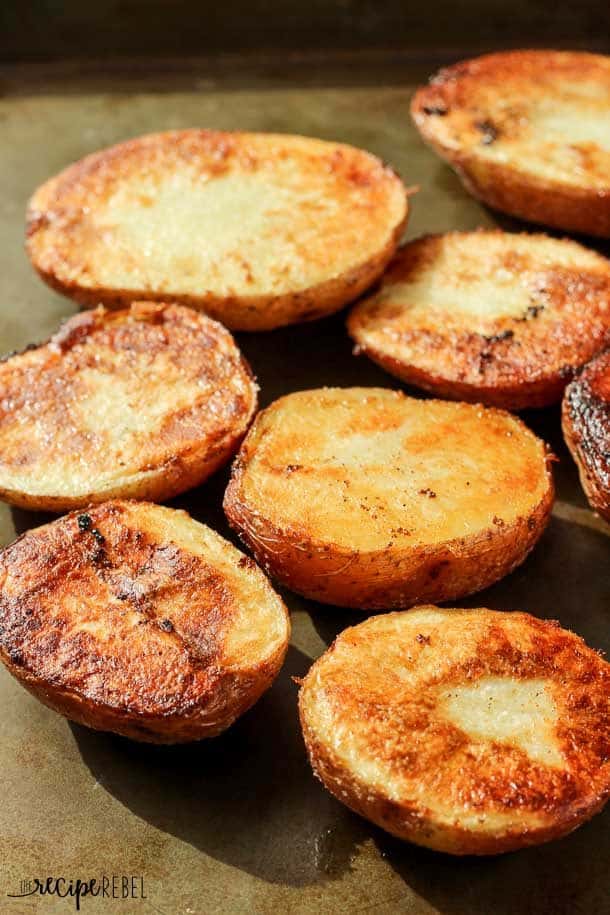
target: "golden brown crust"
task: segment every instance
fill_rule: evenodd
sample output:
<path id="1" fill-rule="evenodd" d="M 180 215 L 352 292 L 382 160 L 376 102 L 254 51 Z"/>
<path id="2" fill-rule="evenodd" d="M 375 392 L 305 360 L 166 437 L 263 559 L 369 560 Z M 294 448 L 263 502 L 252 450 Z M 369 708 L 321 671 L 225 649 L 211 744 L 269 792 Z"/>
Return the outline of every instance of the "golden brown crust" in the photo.
<path id="1" fill-rule="evenodd" d="M 215 321 L 182 306 L 137 302 L 125 311 L 109 312 L 102 308 L 69 319 L 48 342 L 7 358 L 0 366 L 0 498 L 26 509 L 62 511 L 114 497 L 134 497 L 159 502 L 199 484 L 234 454 L 256 410 L 257 388 L 250 370 L 228 331 Z"/>
<path id="2" fill-rule="evenodd" d="M 407 195 L 399 177 L 372 155 L 349 146 L 300 137 L 205 130 L 183 130 L 140 137 L 84 158 L 41 186 L 30 200 L 27 219 L 28 251 L 34 267 L 48 284 L 86 306 L 100 303 L 118 308 L 137 298 L 174 301 L 203 310 L 232 329 L 263 330 L 327 315 L 358 297 L 380 275 L 396 248 L 407 218 Z"/>
<path id="3" fill-rule="evenodd" d="M 348 331 L 361 351 L 401 380 L 442 396 L 517 410 L 556 403 L 572 375 L 610 342 L 610 261 L 572 241 L 551 239 L 545 236 L 479 230 L 421 237 L 400 249 L 384 276 L 379 290 L 355 306 L 348 319 Z"/>
<path id="4" fill-rule="evenodd" d="M 610 349 L 590 363 L 566 389 L 562 406 L 562 426 L 566 442 L 578 467 L 581 483 L 591 506 L 610 522 Z"/>
<path id="5" fill-rule="evenodd" d="M 425 600 L 446 600 L 481 589 L 505 575 L 522 562 L 538 540 L 550 516 L 554 491 L 545 445 L 514 417 L 497 410 L 439 401 L 419 401 L 389 390 L 352 388 L 299 392 L 280 399 L 258 415 L 235 461 L 223 504 L 227 518 L 262 566 L 288 588 L 320 602 L 365 609 L 409 606 Z"/>
<path id="6" fill-rule="evenodd" d="M 426 87 L 420 88 L 413 98 L 411 109 L 415 123 L 426 141 L 455 169 L 468 190 L 489 206 L 518 217 L 560 229 L 610 237 L 610 127 L 610 57 L 585 53 L 544 50 L 522 50 L 496 53 L 465 61 L 440 71 Z"/>
<path id="7" fill-rule="evenodd" d="M 385 614 L 344 631 L 312 667 L 302 684 L 299 701 L 301 723 L 313 771 L 336 797 L 352 809 L 399 837 L 452 854 L 495 854 L 560 838 L 601 810 L 610 793 L 610 665 L 574 634 L 524 613 L 497 612 L 485 609 L 459 610 L 422 606 L 406 613 Z"/>
<path id="8" fill-rule="evenodd" d="M 64 517 L 25 534 L 0 554 L 0 656 L 9 670 L 31 692 L 45 704 L 69 718 L 93 728 L 112 731 L 138 740 L 163 743 L 184 742 L 218 734 L 254 703 L 272 681 L 281 667 L 290 632 L 286 609 L 255 564 L 218 535 L 181 512 L 142 502 L 110 502 Z"/>

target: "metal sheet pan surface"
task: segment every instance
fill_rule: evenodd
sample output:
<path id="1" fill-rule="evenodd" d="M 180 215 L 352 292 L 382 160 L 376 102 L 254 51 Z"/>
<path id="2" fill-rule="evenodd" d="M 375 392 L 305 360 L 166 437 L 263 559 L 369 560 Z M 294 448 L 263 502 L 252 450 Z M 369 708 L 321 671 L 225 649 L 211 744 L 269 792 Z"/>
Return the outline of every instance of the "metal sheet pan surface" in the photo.
<path id="1" fill-rule="evenodd" d="M 490 859 L 455 859 L 399 842 L 344 809 L 314 780 L 307 764 L 297 721 L 295 676 L 302 675 L 342 628 L 361 619 L 362 615 L 317 605 L 286 593 L 295 632 L 283 672 L 269 693 L 222 738 L 176 749 L 142 746 L 71 724 L 40 705 L 1 670 L 0 765 L 2 788 L 0 811 L 0 910 L 12 913 L 73 912 L 75 902 L 48 897 L 9 898 L 25 879 L 53 876 L 135 875 L 143 880 L 146 899 L 84 899 L 80 908 L 84 913 L 325 913 L 396 912 L 417 915 L 610 914 L 610 809 L 571 836 L 547 846 Z M 499 220 L 464 193 L 455 175 L 422 145 L 408 119 L 408 103 L 412 88 L 435 68 L 439 61 L 355 56 L 349 58 L 230 63 L 106 67 L 90 66 L 17 66 L 0 70 L 0 349 L 6 351 L 46 337 L 75 306 L 47 289 L 32 273 L 23 251 L 23 214 L 28 195 L 39 182 L 71 161 L 104 145 L 147 131 L 194 125 L 296 132 L 349 142 L 370 149 L 395 166 L 409 185 L 418 185 L 407 235 L 492 224 Z M 526 414 L 524 419 L 549 442 L 561 461 L 556 467 L 558 498 L 551 524 L 530 559 L 510 577 L 463 604 L 525 609 L 576 630 L 593 646 L 610 650 L 610 530 L 588 508 L 560 434 L 558 409 Z M 344 330 L 344 314 L 324 321 L 262 335 L 239 335 L 239 342 L 258 376 L 263 406 L 284 392 L 327 384 L 399 385 L 386 374 L 353 355 Z M 206 484 L 174 502 L 227 535 L 220 505 L 227 473 L 223 471 Z M 0 506 L 0 537 L 3 544 L 45 518 Z"/>

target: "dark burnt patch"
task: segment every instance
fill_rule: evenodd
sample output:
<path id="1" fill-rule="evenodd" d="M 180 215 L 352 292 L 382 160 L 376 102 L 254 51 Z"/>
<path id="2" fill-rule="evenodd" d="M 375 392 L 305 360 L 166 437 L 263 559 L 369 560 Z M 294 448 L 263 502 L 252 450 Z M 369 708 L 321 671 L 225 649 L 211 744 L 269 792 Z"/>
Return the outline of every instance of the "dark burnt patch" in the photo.
<path id="1" fill-rule="evenodd" d="M 496 125 L 489 119 L 482 119 L 484 120 L 475 121 L 474 126 L 481 134 L 481 143 L 484 145 L 490 145 L 496 141 L 500 135 L 500 132 Z"/>
<path id="2" fill-rule="evenodd" d="M 514 331 L 510 329 L 506 329 L 493 335 L 481 335 L 487 344 L 493 344 L 505 341 L 510 340 L 514 337 Z"/>
<path id="3" fill-rule="evenodd" d="M 436 116 L 443 117 L 447 115 L 449 110 L 446 106 L 438 104 L 433 105 L 426 105 L 422 106 L 423 113 L 429 116 Z"/>

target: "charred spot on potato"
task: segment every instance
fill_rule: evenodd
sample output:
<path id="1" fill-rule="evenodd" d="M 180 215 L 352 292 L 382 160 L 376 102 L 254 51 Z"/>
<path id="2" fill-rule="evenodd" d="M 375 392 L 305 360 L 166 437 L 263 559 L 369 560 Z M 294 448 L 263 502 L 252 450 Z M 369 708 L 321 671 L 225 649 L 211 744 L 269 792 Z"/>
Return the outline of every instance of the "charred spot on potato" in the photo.
<path id="1" fill-rule="evenodd" d="M 165 618 L 160 620 L 158 624 L 161 629 L 165 632 L 170 633 L 174 631 L 174 626 L 170 619 Z"/>
<path id="2" fill-rule="evenodd" d="M 481 143 L 485 145 L 491 145 L 499 137 L 499 130 L 490 119 L 485 119 L 480 121 L 476 121 L 474 125 L 477 130 L 482 134 Z"/>
<path id="3" fill-rule="evenodd" d="M 90 530 L 93 522 L 89 514 L 84 513 L 78 515 L 77 520 L 78 526 L 80 531 L 84 532 Z"/>
<path id="4" fill-rule="evenodd" d="M 429 498 L 436 498 L 436 492 L 431 489 L 427 487 L 419 490 L 419 494 L 427 496 Z"/>
<path id="5" fill-rule="evenodd" d="M 544 311 L 545 305 L 541 303 L 537 304 L 533 304 L 528 307 L 523 315 L 514 320 L 521 322 L 531 320 L 535 318 Z"/>
<path id="6" fill-rule="evenodd" d="M 429 568 L 428 573 L 428 578 L 433 581 L 437 580 L 443 571 L 450 565 L 449 560 L 440 560 Z"/>
<path id="7" fill-rule="evenodd" d="M 515 335 L 514 331 L 510 329 L 506 329 L 502 331 L 492 335 L 482 335 L 484 340 L 489 344 L 493 344 L 507 340 L 512 339 Z"/>

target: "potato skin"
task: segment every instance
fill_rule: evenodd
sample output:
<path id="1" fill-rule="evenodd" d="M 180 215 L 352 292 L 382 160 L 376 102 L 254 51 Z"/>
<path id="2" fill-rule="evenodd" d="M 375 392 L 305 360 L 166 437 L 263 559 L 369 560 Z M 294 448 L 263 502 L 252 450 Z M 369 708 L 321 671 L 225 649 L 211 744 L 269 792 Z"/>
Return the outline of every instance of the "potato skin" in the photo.
<path id="1" fill-rule="evenodd" d="M 33 195 L 27 211 L 27 250 L 35 270 L 47 284 L 86 307 L 101 303 L 110 308 L 122 308 L 138 297 L 154 301 L 172 301 L 201 310 L 233 330 L 266 331 L 292 323 L 314 320 L 332 313 L 357 297 L 381 275 L 398 244 L 409 214 L 406 191 L 399 177 L 375 156 L 347 145 L 287 135 L 190 129 L 138 137 L 86 157 L 43 184 Z M 131 260 L 125 265 L 115 250 L 100 251 L 96 219 L 113 224 L 106 207 L 115 190 L 132 186 L 131 213 L 141 210 L 142 221 L 149 219 L 155 195 L 165 179 L 199 170 L 211 188 L 220 179 L 239 178 L 252 186 L 273 174 L 282 185 L 281 169 L 293 161 L 292 183 L 283 190 L 293 197 L 274 206 L 291 215 L 289 234 L 281 227 L 268 237 L 269 251 L 262 253 L 235 234 L 231 244 L 206 266 L 193 268 L 194 256 L 177 249 L 165 268 L 142 280 L 146 259 L 140 256 L 137 243 L 130 242 Z M 328 240 L 314 238 L 320 215 L 313 217 L 308 196 L 335 200 L 336 214 L 325 221 Z M 366 219 L 371 244 L 355 235 L 342 246 L 352 254 L 347 260 L 334 240 L 337 234 L 345 239 L 350 219 Z M 243 207 L 262 211 L 270 193 L 263 187 L 256 202 L 245 197 Z M 220 199 L 219 211 L 230 223 L 235 205 Z M 167 219 L 180 219 L 179 200 Z M 252 236 L 260 239 L 267 226 L 253 228 Z M 156 189 L 152 194 L 145 179 L 153 175 Z M 282 276 L 292 270 L 293 284 L 282 282 Z M 185 283 L 190 269 L 198 281 Z M 154 241 L 155 227 L 150 227 L 149 239 Z M 212 226 L 209 233 L 218 234 L 218 226 Z M 330 182 L 321 192 L 319 182 Z M 135 193 L 142 182 L 142 194 Z"/>
<path id="2" fill-rule="evenodd" d="M 554 488 L 550 486 L 545 500 L 529 515 L 502 529 L 499 534 L 490 530 L 478 536 L 400 552 L 392 549 L 367 554 L 331 548 L 327 543 L 308 539 L 306 535 L 270 527 L 238 500 L 239 468 L 227 489 L 224 506 L 230 523 L 267 573 L 289 589 L 321 603 L 364 610 L 403 608 L 428 600 L 441 602 L 482 590 L 510 573 L 524 561 L 536 544 L 548 522 L 554 500 Z"/>
<path id="3" fill-rule="evenodd" d="M 353 811 L 396 837 L 433 850 L 458 856 L 474 855 L 481 856 L 502 854 L 545 843 L 565 837 L 599 813 L 607 803 L 607 792 L 595 798 L 588 798 L 582 805 L 566 809 L 561 819 L 546 828 L 539 828 L 523 834 L 507 834 L 503 836 L 476 836 L 467 830 L 453 826 L 450 832 L 437 826 L 428 820 L 416 809 L 394 802 L 383 793 L 368 785 L 364 785 L 350 774 L 325 744 L 317 739 L 315 730 L 310 727 L 303 711 L 303 700 L 299 704 L 301 726 L 311 766 L 315 775 L 335 798 Z"/>
<path id="4" fill-rule="evenodd" d="M 340 310 L 363 294 L 382 274 L 395 252 L 406 225 L 406 218 L 395 227 L 387 244 L 371 258 L 337 278 L 332 278 L 308 289 L 275 296 L 253 296 L 245 298 L 215 296 L 211 293 L 200 296 L 173 293 L 169 296 L 164 292 L 146 292 L 148 301 L 164 302 L 169 298 L 176 303 L 201 311 L 233 331 L 258 332 L 269 331 L 295 323 L 305 323 L 326 317 Z M 95 307 L 101 302 L 109 309 L 122 309 L 141 296 L 141 291 L 128 289 L 118 290 L 99 287 L 90 290 L 81 288 L 74 284 L 60 281 L 55 274 L 44 270 L 34 263 L 34 267 L 43 281 L 58 292 L 74 300 L 84 309 Z"/>
<path id="5" fill-rule="evenodd" d="M 607 238 L 610 234 L 610 185 L 600 186 L 588 175 L 587 150 L 583 150 L 580 186 L 554 178 L 531 175 L 519 166 L 519 150 L 509 150 L 514 160 L 495 161 L 481 154 L 478 144 L 501 141 L 504 129 L 509 139 L 520 131 L 519 123 L 526 123 L 529 116 L 528 101 L 546 93 L 550 74 L 558 80 L 590 81 L 604 88 L 610 86 L 610 61 L 605 56 L 576 52 L 518 50 L 491 54 L 458 63 L 442 70 L 416 92 L 411 104 L 412 117 L 424 139 L 456 171 L 468 192 L 490 207 L 519 218 L 559 229 Z M 504 126 L 501 102 L 509 90 L 523 110 L 520 121 L 516 116 Z M 448 114 L 455 117 L 455 137 L 450 141 L 444 127 Z M 470 117 L 480 133 L 476 141 L 472 140 Z M 607 110 L 600 107 L 599 118 L 607 117 Z M 566 145 L 571 138 L 566 134 Z"/>
<path id="6" fill-rule="evenodd" d="M 55 684 L 42 681 L 15 664 L 4 650 L 0 647 L 0 659 L 11 674 L 41 703 L 69 720 L 94 730 L 114 733 L 138 742 L 167 745 L 192 742 L 218 736 L 254 705 L 271 685 L 283 663 L 285 650 L 281 650 L 257 669 L 248 673 L 222 673 L 214 684 L 215 698 L 207 701 L 204 710 L 196 708 L 167 715 L 139 715 L 128 710 L 106 707 Z"/>
<path id="7" fill-rule="evenodd" d="M 205 316 L 179 305 L 135 302 L 127 309 L 111 313 L 102 307 L 68 319 L 49 341 L 6 358 L 0 365 L 0 393 L 14 408 L 0 412 L 0 443 L 4 462 L 0 470 L 0 498 L 23 509 L 59 512 L 114 498 L 165 501 L 201 483 L 234 455 L 256 410 L 258 388 L 251 371 L 227 329 Z M 216 412 L 206 409 L 213 398 Z M 88 473 L 79 470 L 84 459 Z M 202 380 L 208 387 L 208 393 L 198 384 Z M 44 489 L 40 479 L 49 479 Z"/>
<path id="8" fill-rule="evenodd" d="M 405 613 L 384 614 L 383 622 L 394 635 L 389 643 L 377 616 L 344 631 L 310 669 L 300 686 L 299 715 L 306 748 L 315 775 L 341 803 L 397 837 L 442 852 L 457 855 L 493 855 L 562 838 L 602 810 L 610 794 L 610 775 L 607 762 L 609 665 L 579 638 L 552 621 L 540 620 L 525 613 L 491 611 L 484 608 L 460 610 L 423 605 Z M 553 741 L 569 761 L 560 775 L 542 768 L 523 766 L 524 759 L 499 742 L 482 756 L 475 733 L 472 757 L 468 755 L 469 732 L 444 730 L 443 718 L 434 720 L 434 690 L 455 688 L 488 676 L 517 681 L 533 676 L 553 683 L 561 709 Z M 403 680 L 396 668 L 417 657 L 420 652 L 433 652 L 438 645 L 443 657 L 434 654 L 433 670 L 419 681 Z M 467 643 L 473 630 L 485 632 L 474 657 L 452 665 L 454 642 Z M 360 753 L 375 759 L 378 748 L 387 770 L 387 785 L 369 779 Z M 520 630 L 525 637 L 529 632 L 536 649 L 529 655 L 519 650 L 515 635 Z M 401 706 L 406 706 L 405 721 L 413 722 L 414 734 L 400 734 Z M 402 774 L 420 789 L 412 793 L 392 779 Z M 385 650 L 397 655 L 385 664 L 395 672 L 393 679 L 383 671 Z M 477 785 L 470 804 L 456 804 L 456 797 L 468 796 L 474 780 Z M 493 822 L 497 812 L 512 814 L 512 823 Z M 413 631 L 403 635 L 401 617 L 411 617 Z M 464 765 L 455 767 L 453 758 L 465 744 Z M 441 633 L 425 619 L 433 613 L 442 625 Z M 443 816 L 435 814 L 435 801 L 446 807 Z M 587 746 L 588 723 L 596 721 Z"/>
<path id="9" fill-rule="evenodd" d="M 562 405 L 562 427 L 565 440 L 577 465 L 582 487 L 592 508 L 610 523 L 610 350 L 606 350 L 584 368 L 580 374 L 566 389 Z"/>
<path id="10" fill-rule="evenodd" d="M 195 522 L 184 512 L 141 502 L 114 501 L 73 513 L 23 535 L 0 554 L 0 658 L 16 679 L 42 703 L 79 724 L 150 743 L 180 743 L 218 735 L 258 700 L 280 670 L 288 644 L 290 628 L 286 608 L 255 564 L 209 528 Z M 247 630 L 247 645 L 236 653 L 230 639 Z M 259 602 L 259 610 L 252 609 L 253 598 Z"/>
<path id="11" fill-rule="evenodd" d="M 231 478 L 224 499 L 224 510 L 230 524 L 266 571 L 288 588 L 318 602 L 366 610 L 408 607 L 423 601 L 444 601 L 480 590 L 508 574 L 524 560 L 539 539 L 549 519 L 554 499 L 554 487 L 548 463 L 545 470 L 545 492 L 528 513 L 508 523 L 495 523 L 471 535 L 430 544 L 390 545 L 383 549 L 362 550 L 312 536 L 306 525 L 280 524 L 271 520 L 260 505 L 254 504 L 244 494 L 244 484 L 249 467 L 262 439 L 267 441 L 275 422 L 274 409 L 288 398 L 283 398 L 258 415 L 233 465 Z M 307 426 L 306 406 L 300 402 L 298 409 L 304 431 Z M 458 409 L 476 412 L 473 406 L 457 405 Z M 300 392 L 303 397 L 322 392 Z M 428 401 L 429 409 L 434 410 L 435 401 Z M 401 402 L 404 395 L 391 392 Z M 290 460 L 290 455 L 283 455 L 283 461 Z"/>
<path id="12" fill-rule="evenodd" d="M 557 240 L 541 234 L 507 233 L 496 229 L 423 236 L 403 246 L 393 259 L 376 292 L 360 301 L 351 311 L 347 322 L 348 332 L 356 343 L 355 354 L 364 354 L 397 378 L 440 396 L 515 410 L 544 407 L 559 401 L 570 377 L 610 342 L 610 261 L 570 240 Z M 459 296 L 489 295 L 491 300 L 478 303 L 486 309 L 468 316 L 451 309 L 451 284 Z M 432 302 L 409 290 L 427 277 L 447 285 L 447 301 L 441 309 L 440 295 Z M 524 297 L 521 313 L 506 314 L 502 295 L 518 291 Z M 496 272 L 514 279 L 497 283 L 493 291 L 476 289 L 483 278 L 491 287 Z M 412 306 L 430 306 L 427 314 L 413 313 Z"/>

